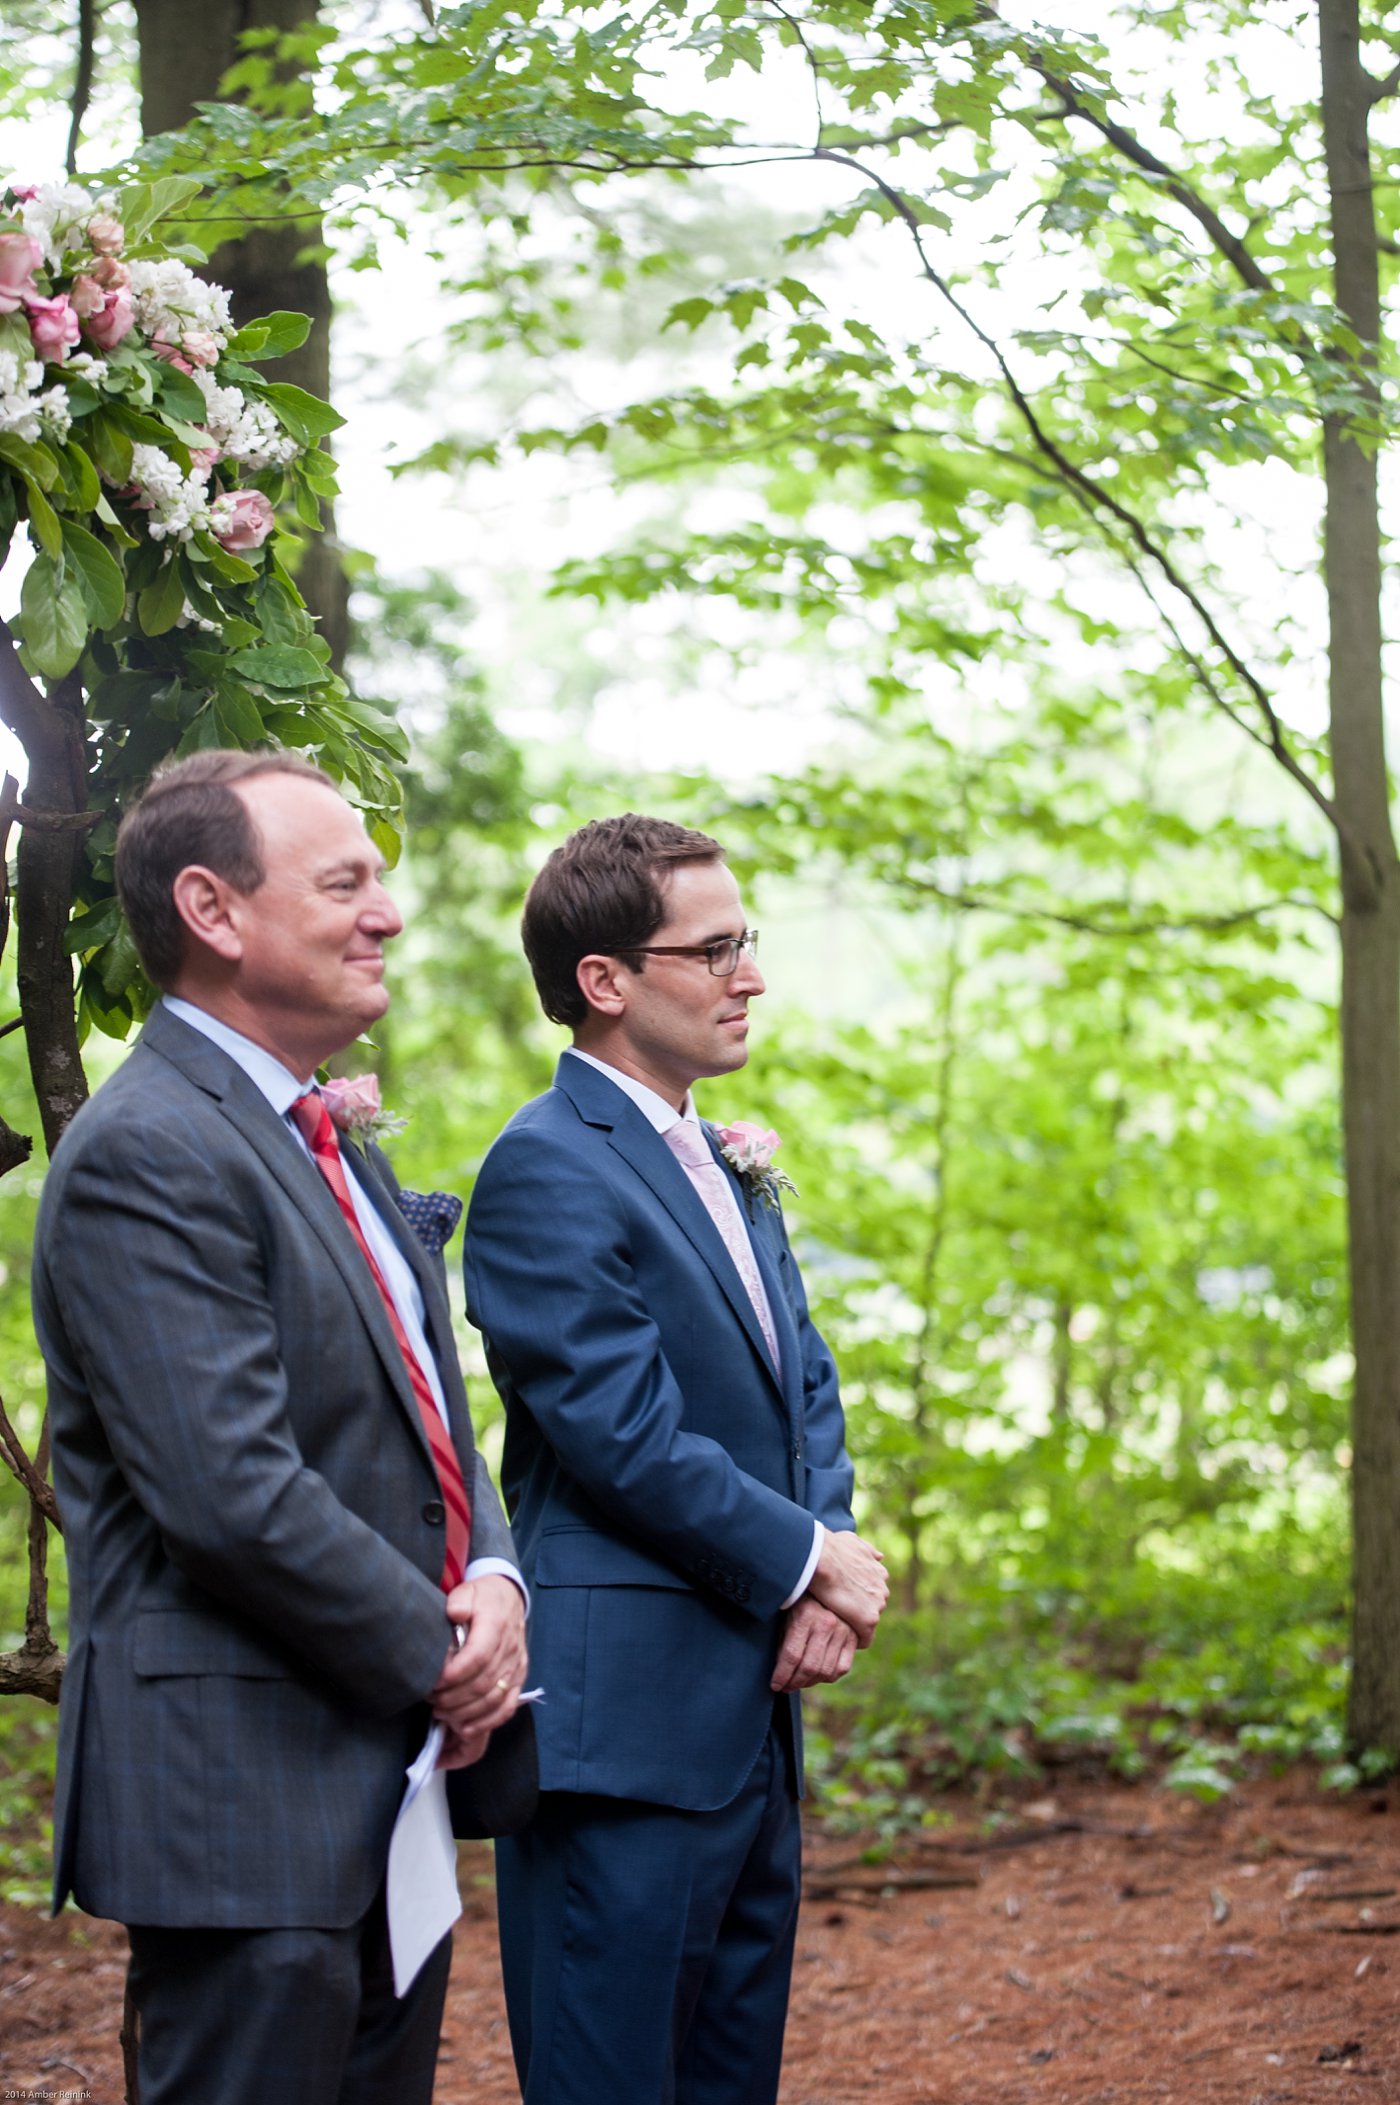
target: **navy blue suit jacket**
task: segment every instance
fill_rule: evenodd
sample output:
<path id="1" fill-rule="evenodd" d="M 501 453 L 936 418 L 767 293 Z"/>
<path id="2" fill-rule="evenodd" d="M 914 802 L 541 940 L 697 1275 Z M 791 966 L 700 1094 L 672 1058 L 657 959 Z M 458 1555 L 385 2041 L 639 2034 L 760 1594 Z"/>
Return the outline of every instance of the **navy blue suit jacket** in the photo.
<path id="1" fill-rule="evenodd" d="M 507 1420 L 502 1476 L 517 1552 L 532 1591 L 531 1672 L 547 1693 L 537 1712 L 542 1786 L 707 1810 L 730 1802 L 753 1766 L 773 1713 L 770 1678 L 782 1632 L 781 1604 L 798 1582 L 811 1547 L 813 1515 L 832 1529 L 851 1529 L 851 1475 L 833 1360 L 811 1322 L 779 1211 L 742 1197 L 781 1349 L 779 1376 L 732 1258 L 682 1167 L 634 1103 L 596 1068 L 565 1055 L 551 1090 L 519 1111 L 486 1156 L 469 1212 L 466 1251 L 468 1314 L 482 1331 Z"/>

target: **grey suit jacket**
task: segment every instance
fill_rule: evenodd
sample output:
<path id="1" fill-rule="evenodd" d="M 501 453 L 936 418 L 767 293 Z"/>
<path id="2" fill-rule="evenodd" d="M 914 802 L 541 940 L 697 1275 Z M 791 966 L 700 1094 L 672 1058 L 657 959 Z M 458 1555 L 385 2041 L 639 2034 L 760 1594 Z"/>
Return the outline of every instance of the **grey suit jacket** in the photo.
<path id="1" fill-rule="evenodd" d="M 54 1897 L 130 1923 L 217 1927 L 346 1926 L 365 1912 L 382 1877 L 406 1762 L 422 1742 L 425 1697 L 443 1666 L 449 1635 L 438 1578 L 445 1539 L 435 1471 L 401 1356 L 374 1284 L 327 1187 L 291 1132 L 235 1063 L 199 1033 L 157 1008 L 128 1061 L 77 1116 L 55 1153 L 40 1207 L 34 1270 L 35 1326 L 48 1368 L 55 1476 L 70 1571 L 70 1652 L 60 1717 Z M 508 1529 L 474 1442 L 439 1269 L 423 1253 L 384 1186 L 381 1209 L 417 1276 L 474 1510 L 472 1554 L 512 1556 Z"/>

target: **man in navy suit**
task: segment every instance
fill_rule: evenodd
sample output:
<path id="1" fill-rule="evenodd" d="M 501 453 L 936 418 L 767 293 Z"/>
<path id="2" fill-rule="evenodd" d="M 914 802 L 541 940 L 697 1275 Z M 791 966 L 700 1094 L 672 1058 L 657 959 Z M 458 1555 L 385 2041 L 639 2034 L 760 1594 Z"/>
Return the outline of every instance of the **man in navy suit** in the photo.
<path id="1" fill-rule="evenodd" d="M 202 752 L 160 774 L 124 822 L 117 849 L 117 885 L 148 976 L 165 991 L 131 1056 L 74 1120 L 55 1153 L 40 1211 L 34 1268 L 35 1322 L 45 1358 L 70 1580 L 70 1649 L 60 1717 L 55 1896 L 130 1925 L 142 2105 L 429 2105 L 450 1953 L 446 1936 L 401 1998 L 390 1973 L 384 1890 L 391 1827 L 433 1709 L 447 1730 L 446 1761 L 469 1770 L 514 1711 L 525 1664 L 523 1599 L 507 1527 L 473 1440 L 440 1271 L 406 1226 L 386 1163 L 329 1133 L 313 1072 L 385 1013 L 384 946 L 402 927 L 376 847 L 328 778 L 294 755 Z"/>
<path id="2" fill-rule="evenodd" d="M 744 1066 L 750 1001 L 764 990 L 735 880 L 708 835 L 631 814 L 584 827 L 550 857 L 528 895 L 522 934 L 545 1013 L 573 1030 L 552 1089 L 520 1110 L 487 1154 L 469 1212 L 466 1265 L 469 1314 L 482 1331 L 507 1416 L 503 1482 L 532 1599 L 532 1672 L 546 1691 L 538 1716 L 542 1797 L 533 1825 L 497 1850 L 507 2008 L 525 2105 L 771 2105 L 777 2090 L 799 1896 L 800 1688 L 841 1676 L 871 1637 L 888 1592 L 880 1554 L 856 1535 L 835 1368 L 810 1319 L 772 1184 L 738 1177 L 691 1105 L 690 1084 Z"/>

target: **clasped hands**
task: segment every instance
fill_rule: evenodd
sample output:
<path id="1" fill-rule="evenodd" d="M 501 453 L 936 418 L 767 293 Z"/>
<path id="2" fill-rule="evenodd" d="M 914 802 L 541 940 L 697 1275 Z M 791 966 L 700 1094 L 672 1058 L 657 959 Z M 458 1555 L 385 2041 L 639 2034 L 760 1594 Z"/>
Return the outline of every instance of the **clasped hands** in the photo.
<path id="1" fill-rule="evenodd" d="M 446 1598 L 447 1619 L 464 1633 L 464 1641 L 450 1646 L 442 1672 L 429 1697 L 433 1716 L 444 1725 L 446 1738 L 438 1766 L 448 1769 L 468 1767 L 482 1758 L 491 1734 L 515 1713 L 526 1672 L 525 1605 L 521 1589 L 505 1576 L 495 1573 L 460 1583 Z"/>
<path id="2" fill-rule="evenodd" d="M 856 1650 L 868 1647 L 888 1597 L 888 1580 L 881 1553 L 852 1532 L 826 1530 L 818 1563 L 806 1593 L 787 1611 L 784 1633 L 771 1683 L 774 1693 L 785 1693 L 841 1678 L 850 1669 Z"/>

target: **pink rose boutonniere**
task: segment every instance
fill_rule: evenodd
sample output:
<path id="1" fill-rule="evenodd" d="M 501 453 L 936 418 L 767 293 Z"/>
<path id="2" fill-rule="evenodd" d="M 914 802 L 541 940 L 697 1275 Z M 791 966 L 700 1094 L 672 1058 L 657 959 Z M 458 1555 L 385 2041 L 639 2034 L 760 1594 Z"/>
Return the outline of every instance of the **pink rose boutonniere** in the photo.
<path id="1" fill-rule="evenodd" d="M 371 1073 L 352 1078 L 330 1080 L 321 1086 L 321 1095 L 331 1119 L 339 1130 L 355 1141 L 377 1140 L 404 1131 L 407 1121 L 388 1112 L 382 1106 L 377 1076 Z"/>
<path id="2" fill-rule="evenodd" d="M 796 1192 L 796 1187 L 783 1171 L 773 1167 L 772 1158 L 781 1143 L 777 1132 L 746 1121 L 738 1121 L 717 1128 L 723 1157 L 736 1172 L 748 1197 L 760 1199 L 766 1206 L 777 1207 L 781 1190 Z"/>

